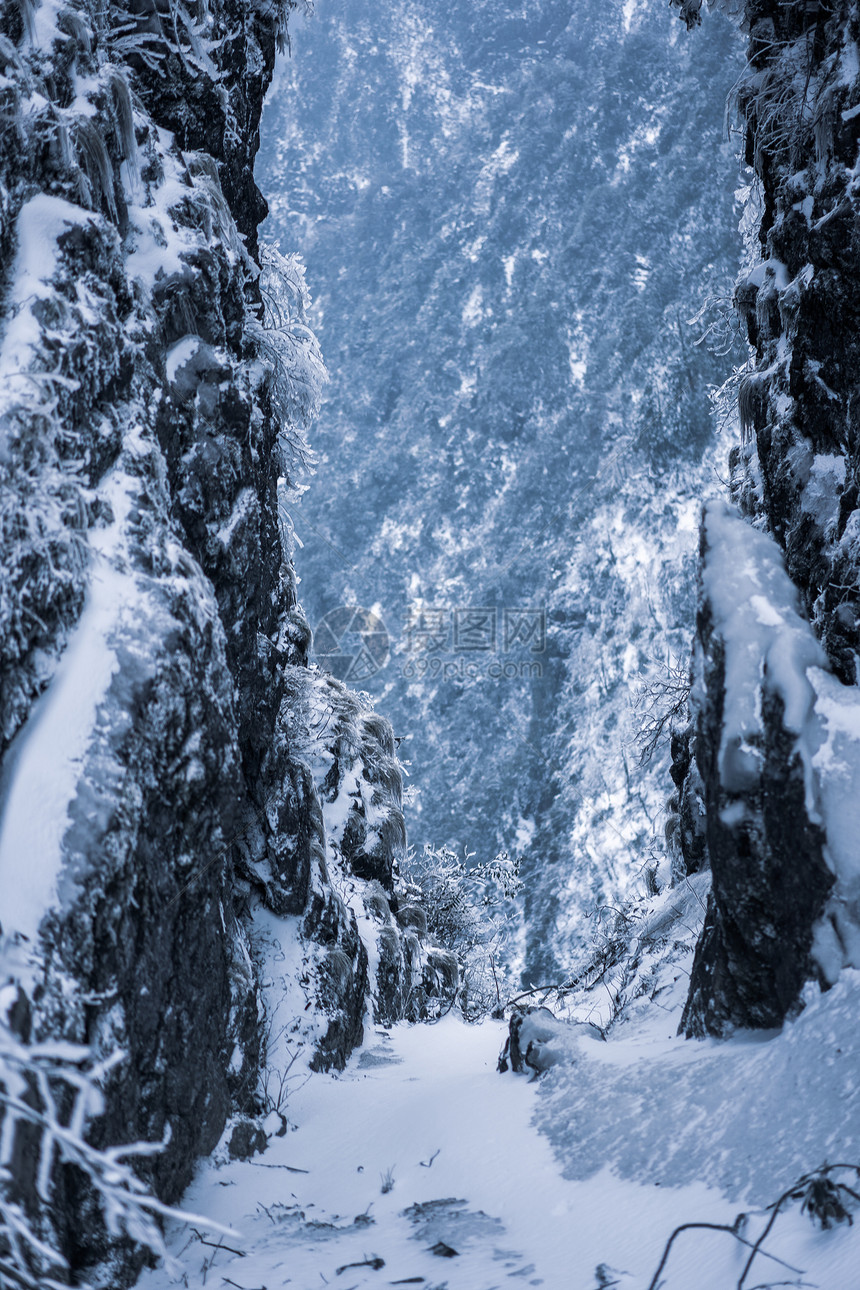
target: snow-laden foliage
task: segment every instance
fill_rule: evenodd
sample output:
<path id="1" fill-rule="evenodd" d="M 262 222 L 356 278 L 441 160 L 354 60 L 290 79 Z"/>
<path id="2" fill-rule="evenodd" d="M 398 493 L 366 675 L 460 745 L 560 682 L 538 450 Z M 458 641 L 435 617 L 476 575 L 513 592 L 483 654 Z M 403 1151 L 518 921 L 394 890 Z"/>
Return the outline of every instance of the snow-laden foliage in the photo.
<path id="1" fill-rule="evenodd" d="M 211 1229 L 212 1223 L 163 1205 L 136 1174 L 131 1161 L 160 1152 L 160 1144 L 136 1143 L 97 1149 L 86 1139 L 90 1122 L 104 1112 L 103 1087 L 111 1072 L 126 1059 L 121 1051 L 98 1061 L 88 1047 L 61 1041 L 25 1043 L 0 1020 L 0 1281 L 31 1290 L 58 1290 L 67 1284 L 68 1265 L 53 1236 L 50 1214 L 61 1173 L 66 1186 L 91 1189 L 110 1237 L 125 1237 L 164 1258 L 163 1219 L 188 1219 Z"/>
<path id="2" fill-rule="evenodd" d="M 117 59 L 159 74 L 164 72 L 164 62 L 171 56 L 177 57 L 191 76 L 219 80 L 217 59 L 224 46 L 236 37 L 236 28 L 232 25 L 225 27 L 221 15 L 209 0 L 164 0 L 145 6 L 125 4 L 121 1 L 111 5 L 110 46 Z M 262 18 L 274 26 L 279 52 L 285 52 L 289 46 L 288 19 L 290 11 L 298 9 L 307 14 L 313 10 L 312 0 L 252 0 L 250 7 Z"/>
<path id="3" fill-rule="evenodd" d="M 162 62 L 171 54 L 179 57 L 192 75 L 218 79 L 218 73 L 211 56 L 225 43 L 227 36 L 213 37 L 213 16 L 207 0 L 192 6 L 181 0 L 169 0 L 160 8 L 156 3 L 141 13 L 120 3 L 113 6 L 109 40 L 111 49 L 118 60 L 138 63 L 149 70 L 158 73 L 163 71 Z"/>
<path id="4" fill-rule="evenodd" d="M 249 323 L 248 330 L 268 371 L 268 389 L 274 413 L 281 428 L 279 439 L 285 476 L 309 469 L 313 459 L 305 433 L 318 412 L 327 375 L 319 343 L 309 324 L 310 296 L 305 277 L 305 268 L 298 254 L 283 255 L 272 243 L 263 242 L 260 246 L 260 273 L 258 281 L 263 303 L 262 323 Z"/>
<path id="5" fill-rule="evenodd" d="M 278 51 L 282 54 L 291 52 L 291 45 L 288 27 L 288 19 L 291 11 L 297 10 L 301 16 L 309 17 L 313 14 L 315 0 L 250 0 L 254 10 L 268 20 L 273 22 L 275 27 Z"/>
<path id="6" fill-rule="evenodd" d="M 459 856 L 449 848 L 433 848 L 426 846 L 421 852 L 410 856 L 403 865 L 402 875 L 405 883 L 419 894 L 428 912 L 428 928 L 451 948 L 469 951 L 496 935 L 494 923 L 499 911 L 521 891 L 522 883 L 519 877 L 519 862 L 511 860 L 502 852 L 491 861 L 473 865 L 474 852 Z"/>
<path id="7" fill-rule="evenodd" d="M 476 1019 L 503 1005 L 513 989 L 510 971 L 510 932 L 516 916 L 516 902 L 524 886 L 519 875 L 520 861 L 501 853 L 489 861 L 474 863 L 475 854 L 467 852 L 460 856 L 450 848 L 425 846 L 421 851 L 408 854 L 402 863 L 400 893 L 403 898 L 416 900 L 426 913 L 428 933 L 432 941 L 454 952 L 461 966 L 460 1005 L 465 1016 Z"/>

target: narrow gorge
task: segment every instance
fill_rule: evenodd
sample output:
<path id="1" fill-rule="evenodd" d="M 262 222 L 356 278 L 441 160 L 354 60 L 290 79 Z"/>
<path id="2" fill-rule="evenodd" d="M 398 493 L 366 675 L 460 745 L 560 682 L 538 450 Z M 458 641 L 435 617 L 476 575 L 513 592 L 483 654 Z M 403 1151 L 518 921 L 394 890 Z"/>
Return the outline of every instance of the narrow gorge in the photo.
<path id="1" fill-rule="evenodd" d="M 860 8 L 849 0 L 627 1 L 541 0 L 522 10 L 487 0 L 453 12 L 434 1 L 164 0 L 0 0 L 0 1287 L 367 1287 L 724 1290 L 774 1283 L 860 1290 L 851 1226 L 860 1176 L 857 1013 L 860 961 L 860 510 L 853 400 L 858 379 Z"/>

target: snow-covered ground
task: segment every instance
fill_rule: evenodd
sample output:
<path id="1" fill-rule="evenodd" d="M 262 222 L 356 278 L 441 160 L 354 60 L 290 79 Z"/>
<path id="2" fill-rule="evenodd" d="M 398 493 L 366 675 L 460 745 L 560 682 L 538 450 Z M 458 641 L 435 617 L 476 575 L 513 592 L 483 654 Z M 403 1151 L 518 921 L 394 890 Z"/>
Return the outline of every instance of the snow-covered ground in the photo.
<path id="1" fill-rule="evenodd" d="M 860 975 L 847 972 L 834 991 L 810 1000 L 806 1012 L 778 1035 L 710 1044 L 674 1039 L 677 1011 L 648 1006 L 606 1042 L 580 1038 L 567 1068 L 554 1070 L 539 1083 L 495 1070 L 506 1027 L 491 1021 L 469 1026 L 451 1016 L 434 1025 L 369 1030 L 365 1045 L 341 1075 L 312 1075 L 288 1097 L 289 1129 L 250 1161 L 230 1161 L 223 1146 L 202 1166 L 184 1201 L 187 1208 L 234 1229 L 232 1239 L 174 1225 L 168 1239 L 178 1266 L 145 1273 L 140 1290 L 232 1286 L 250 1289 L 417 1285 L 429 1290 L 494 1290 L 509 1286 L 543 1286 L 550 1290 L 649 1289 L 672 1231 L 681 1223 L 733 1224 L 742 1208 L 749 1214 L 738 1235 L 753 1244 L 769 1218 L 766 1205 L 822 1160 L 854 1162 L 860 1155 L 857 1018 Z M 855 1290 L 860 1286 L 860 1243 L 847 1223 L 822 1231 L 795 1202 L 786 1204 L 743 1284 L 746 1289 L 790 1285 Z M 659 1281 L 664 1290 L 735 1290 L 752 1248 L 728 1232 L 696 1229 L 678 1235 Z M 856 1175 L 838 1177 L 856 1189 Z"/>

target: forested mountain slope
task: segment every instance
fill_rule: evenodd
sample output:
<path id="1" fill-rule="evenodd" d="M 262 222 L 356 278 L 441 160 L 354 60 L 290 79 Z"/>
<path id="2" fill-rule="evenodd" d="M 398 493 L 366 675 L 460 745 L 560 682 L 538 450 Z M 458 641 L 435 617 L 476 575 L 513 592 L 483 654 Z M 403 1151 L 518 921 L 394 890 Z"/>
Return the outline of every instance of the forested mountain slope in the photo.
<path id="1" fill-rule="evenodd" d="M 740 254 L 734 198 L 738 167 L 724 129 L 723 101 L 740 68 L 738 41 L 728 23 L 714 15 L 705 40 L 691 41 L 661 5 L 541 2 L 519 9 L 490 0 L 452 9 L 433 0 L 372 4 L 326 0 L 301 28 L 266 109 L 260 174 L 272 206 L 268 230 L 305 255 L 330 376 L 315 437 L 320 476 L 289 509 L 302 544 L 303 601 L 317 636 L 317 660 L 372 692 L 393 722 L 418 795 L 411 808 L 411 841 L 467 847 L 483 860 L 500 850 L 525 857 L 525 975 L 535 980 L 563 973 L 588 931 L 583 911 L 644 888 L 643 871 L 658 864 L 668 782 L 663 746 L 649 771 L 640 770 L 630 707 L 640 677 L 665 676 L 667 659 L 685 665 L 693 612 L 693 564 L 700 493 L 715 484 L 708 386 L 721 384 L 743 351 L 712 355 L 689 321 L 711 295 L 728 300 Z M 392 652 L 362 656 L 355 622 L 327 613 L 354 604 L 373 611 L 385 626 Z"/>

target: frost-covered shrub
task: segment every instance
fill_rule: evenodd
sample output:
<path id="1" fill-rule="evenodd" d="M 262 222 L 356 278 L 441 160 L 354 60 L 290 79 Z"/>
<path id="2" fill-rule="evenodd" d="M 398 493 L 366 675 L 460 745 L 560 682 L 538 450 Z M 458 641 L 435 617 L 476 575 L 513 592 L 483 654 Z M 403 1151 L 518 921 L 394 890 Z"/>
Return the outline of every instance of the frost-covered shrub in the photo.
<path id="1" fill-rule="evenodd" d="M 220 74 L 213 59 L 230 38 L 227 34 L 216 35 L 214 20 L 207 0 L 188 5 L 181 0 L 160 0 L 144 7 L 141 13 L 139 5 L 112 4 L 108 36 L 109 46 L 114 57 L 133 66 L 161 73 L 164 61 L 171 55 L 178 56 L 190 77 L 202 76 L 217 83 Z"/>
<path id="2" fill-rule="evenodd" d="M 121 1051 L 99 1062 L 88 1047 L 61 1041 L 26 1044 L 0 1018 L 0 1283 L 38 1290 L 68 1285 L 66 1261 L 59 1251 L 51 1219 L 56 1216 L 58 1171 L 65 1166 L 80 1171 L 98 1201 L 109 1236 L 127 1238 L 164 1258 L 165 1253 L 159 1217 L 185 1217 L 154 1198 L 127 1161 L 159 1152 L 161 1144 L 138 1143 L 97 1149 L 86 1140 L 87 1124 L 104 1110 L 102 1086 L 110 1071 L 124 1059 Z M 16 988 L 5 987 L 0 998 Z"/>
<path id="3" fill-rule="evenodd" d="M 427 846 L 419 854 L 409 854 L 401 876 L 402 896 L 417 902 L 426 913 L 428 939 L 454 952 L 461 966 L 460 1006 L 467 1017 L 482 1016 L 503 1003 L 506 989 L 503 946 L 514 910 L 514 900 L 523 886 L 519 876 L 519 862 L 500 852 L 492 861 L 471 865 L 475 853 L 465 852 L 462 858 L 448 847 Z"/>
<path id="4" fill-rule="evenodd" d="M 680 725 L 685 725 L 689 719 L 687 709 L 690 690 L 690 673 L 688 661 L 679 661 L 668 658 L 664 668 L 641 680 L 634 704 L 639 717 L 639 726 L 636 740 L 640 758 L 640 764 L 645 765 L 651 760 L 660 745 L 669 740 L 674 730 Z"/>
<path id="5" fill-rule="evenodd" d="M 327 375 L 318 341 L 308 324 L 310 296 L 306 282 L 304 265 L 296 254 L 284 256 L 272 244 L 262 243 L 260 247 L 260 265 L 259 287 L 263 303 L 262 321 L 251 323 L 247 331 L 256 344 L 261 360 L 267 369 L 267 383 L 274 414 L 280 426 L 279 438 L 285 474 L 310 465 L 312 459 L 305 433 L 317 413 Z"/>
<path id="6" fill-rule="evenodd" d="M 302 15 L 309 16 L 314 12 L 314 0 L 252 0 L 252 7 L 256 12 L 269 19 L 274 25 L 279 53 L 290 52 L 290 42 L 288 28 L 288 17 L 290 12 L 295 9 L 299 9 Z"/>

